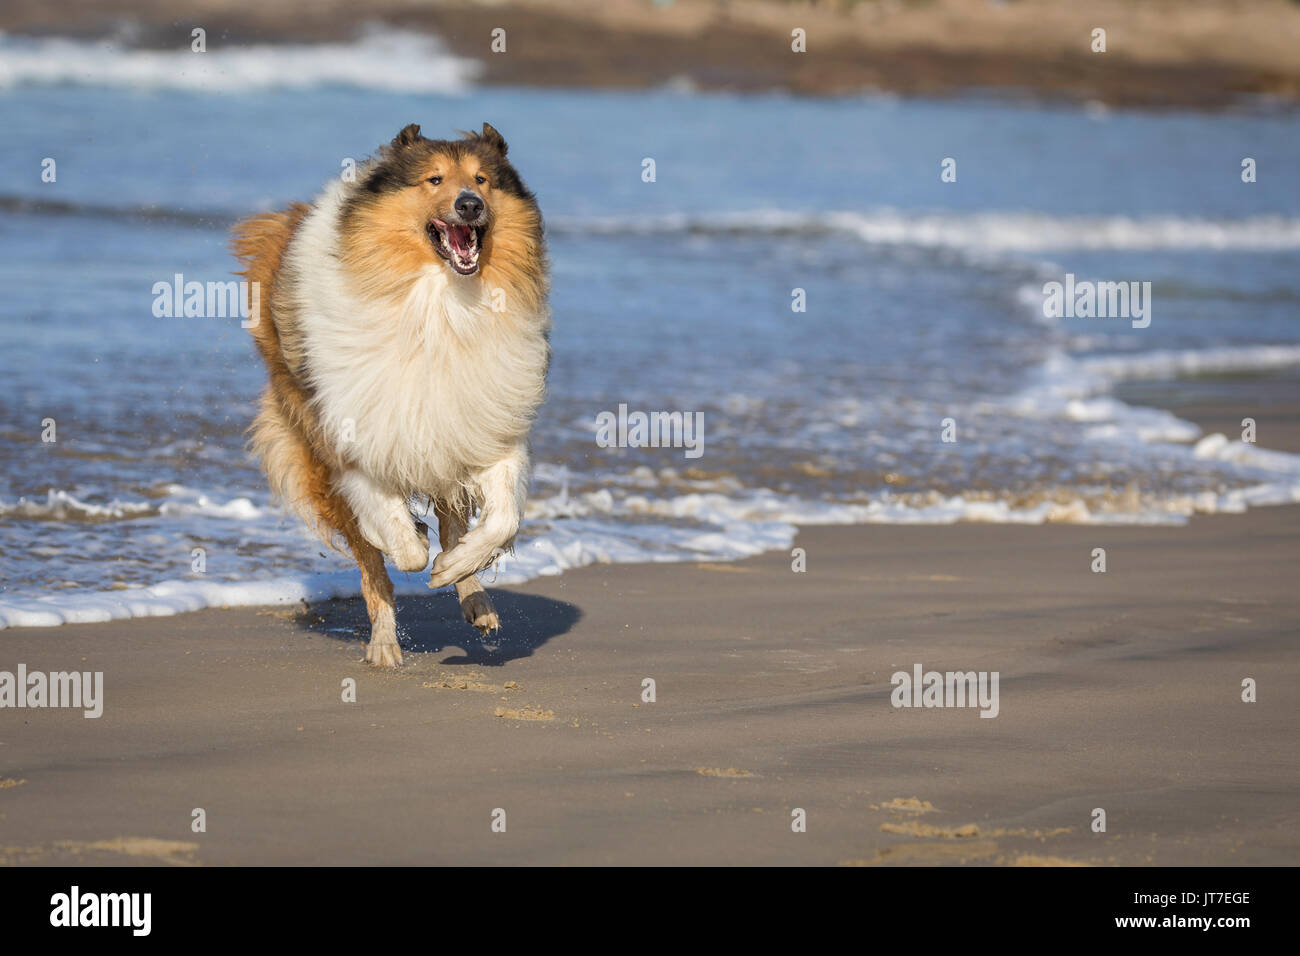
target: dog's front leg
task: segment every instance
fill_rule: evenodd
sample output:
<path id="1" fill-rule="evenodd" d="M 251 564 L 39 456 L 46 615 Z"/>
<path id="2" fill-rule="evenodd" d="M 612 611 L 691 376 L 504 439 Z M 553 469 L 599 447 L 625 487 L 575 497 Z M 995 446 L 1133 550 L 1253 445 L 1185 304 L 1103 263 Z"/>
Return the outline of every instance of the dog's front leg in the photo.
<path id="1" fill-rule="evenodd" d="M 474 484 L 481 506 L 479 521 L 475 528 L 464 535 L 454 547 L 439 554 L 433 564 L 428 587 L 437 588 L 456 583 L 489 566 L 501 551 L 510 546 L 519 528 L 526 499 L 529 476 L 529 460 L 526 448 L 520 445 L 504 458 L 475 476 Z"/>
<path id="2" fill-rule="evenodd" d="M 426 531 L 422 534 L 410 512 L 405 497 L 380 485 L 364 473 L 356 469 L 348 469 L 340 477 L 337 483 L 339 490 L 353 511 L 362 536 L 372 545 L 390 556 L 400 571 L 422 571 L 428 564 L 429 545 Z"/>

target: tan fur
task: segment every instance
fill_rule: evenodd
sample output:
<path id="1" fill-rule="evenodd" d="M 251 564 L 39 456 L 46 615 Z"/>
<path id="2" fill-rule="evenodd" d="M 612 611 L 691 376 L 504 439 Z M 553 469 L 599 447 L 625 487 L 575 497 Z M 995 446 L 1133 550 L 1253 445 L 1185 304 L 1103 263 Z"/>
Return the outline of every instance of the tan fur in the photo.
<path id="1" fill-rule="evenodd" d="M 336 545 L 334 534 L 345 535 L 354 519 L 346 505 L 336 500 L 330 478 L 331 463 L 314 453 L 311 438 L 318 428 L 306 389 L 290 367 L 282 342 L 281 323 L 291 334 L 293 327 L 277 309 L 276 282 L 285 249 L 309 207 L 297 202 L 281 213 L 269 213 L 248 218 L 235 227 L 232 245 L 236 256 L 247 265 L 240 274 L 258 287 L 259 314 L 251 317 L 251 332 L 268 371 L 269 383 L 261 397 L 259 412 L 250 431 L 252 450 L 262 463 L 274 493 L 307 520 L 329 544 Z"/>
<path id="2" fill-rule="evenodd" d="M 330 456 L 308 438 L 318 429 L 307 392 L 288 364 L 281 343 L 280 320 L 292 318 L 276 314 L 275 285 L 284 251 L 309 207 L 294 203 L 285 212 L 253 216 L 237 225 L 232 245 L 236 254 L 247 265 L 241 274 L 259 287 L 259 313 L 250 329 L 268 370 L 270 382 L 262 394 L 259 412 L 251 428 L 251 447 L 263 465 L 273 492 L 307 521 L 329 546 L 339 549 L 339 535 L 360 568 L 363 597 L 373 631 L 383 613 L 393 614 L 394 588 L 385 568 L 383 554 L 360 535 L 353 511 L 335 489 Z M 373 661 L 390 665 L 402 662 L 399 648 L 392 659 Z"/>
<path id="3" fill-rule="evenodd" d="M 441 174 L 444 180 L 438 187 L 424 182 L 417 190 L 405 190 L 395 195 L 359 204 L 344 242 L 344 265 L 357 282 L 358 292 L 370 299 L 399 299 L 407 293 L 411 277 L 427 265 L 429 259 L 428 242 L 419 227 L 429 212 L 447 219 L 454 198 L 465 187 L 480 192 L 494 210 L 492 225 L 484 241 L 480 274 L 486 287 L 504 289 L 510 299 L 510 312 L 532 314 L 542 309 L 546 292 L 544 255 L 537 238 L 541 232 L 536 210 L 511 195 L 474 182 L 481 169 L 473 155 L 456 160 L 445 153 L 435 153 L 419 173 L 422 179 Z"/>

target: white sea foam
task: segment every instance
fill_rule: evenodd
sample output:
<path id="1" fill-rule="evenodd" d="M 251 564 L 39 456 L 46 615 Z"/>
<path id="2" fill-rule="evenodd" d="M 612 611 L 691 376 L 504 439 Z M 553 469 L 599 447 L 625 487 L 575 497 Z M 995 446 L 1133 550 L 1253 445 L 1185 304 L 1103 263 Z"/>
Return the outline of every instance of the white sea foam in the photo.
<path id="1" fill-rule="evenodd" d="M 577 236 L 712 236 L 751 235 L 780 238 L 832 236 L 847 237 L 871 244 L 956 249 L 974 260 L 1002 260 L 1015 254 L 1086 250 L 1150 250 L 1273 253 L 1300 249 L 1300 217 L 1260 216 L 1235 219 L 1171 216 L 1076 216 L 1007 211 L 972 213 L 953 212 L 913 213 L 884 208 L 872 210 L 801 213 L 764 209 L 700 214 L 552 215 L 546 221 L 550 234 Z M 365 68 L 322 64 L 320 69 L 287 76 L 248 68 L 211 77 L 206 73 L 181 76 L 176 82 L 234 90 L 271 86 L 356 85 L 395 90 L 413 86 L 421 92 L 457 92 L 467 89 L 477 66 L 468 61 L 463 77 L 458 68 L 431 66 L 413 74 L 408 65 L 370 75 Z M 140 207 L 69 201 L 59 209 L 99 216 L 166 216 L 208 228 L 213 218 L 242 216 L 248 206 L 204 208 L 200 213 L 184 208 Z M 1017 290 L 1017 298 L 1043 322 L 1054 322 L 1042 315 L 1042 284 L 1026 284 Z M 12 64 L 0 39 L 0 89 L 19 81 L 25 72 L 7 73 Z M 23 210 L 33 207 L 33 197 L 0 193 L 0 204 Z M 49 82 L 70 82 L 61 73 L 79 66 L 51 66 Z M 1043 279 L 1060 278 L 1062 270 L 1040 262 Z M 104 83 L 128 83 L 130 70 Z"/>
<path id="2" fill-rule="evenodd" d="M 1106 395 L 1118 384 L 1125 381 L 1168 380 L 1185 376 L 1282 370 L 1300 365 L 1300 345 L 1263 345 L 1259 346 L 1229 346 L 1207 349 L 1151 351 L 1077 357 L 1058 350 L 1047 356 L 1032 385 L 1010 400 L 1018 412 L 1027 414 L 1042 410 L 1078 421 L 1110 420 L 1121 413 L 1133 420 L 1140 416 L 1151 422 L 1159 417 L 1173 418 L 1161 410 L 1134 407 L 1110 398 L 1089 402 L 1083 400 Z"/>
<path id="3" fill-rule="evenodd" d="M 650 524 L 626 525 L 616 521 L 577 518 L 552 523 L 541 532 L 521 540 L 515 553 L 503 556 L 495 569 L 483 573 L 488 584 L 510 585 L 596 563 L 609 563 L 732 560 L 790 546 L 796 532 L 795 526 L 778 522 L 741 522 L 706 530 Z M 291 573 L 270 577 L 252 576 L 239 580 L 213 580 L 201 575 L 112 591 L 52 590 L 36 594 L 7 594 L 0 598 L 0 627 L 43 627 L 140 617 L 173 615 L 209 607 L 281 606 L 360 595 L 359 578 L 354 569 Z M 427 595 L 426 574 L 393 574 L 396 591 L 403 595 Z"/>
<path id="4" fill-rule="evenodd" d="M 256 505 L 248 497 L 239 497 L 223 501 L 216 500 L 203 493 L 177 485 L 169 485 L 164 490 L 169 497 L 165 500 L 124 501 L 115 499 L 106 504 L 96 504 L 63 489 L 49 489 L 44 499 L 21 497 L 11 502 L 0 501 L 0 517 L 61 521 L 97 521 L 130 520 L 153 515 L 180 516 L 201 516 L 242 520 L 254 520 L 264 515 L 267 510 Z"/>
<path id="5" fill-rule="evenodd" d="M 1165 351 L 1082 357 L 1072 357 L 1058 350 L 1049 357 L 1030 386 L 1007 402 L 1016 415 L 1041 419 L 1057 418 L 1086 425 L 1082 436 L 1100 448 L 1163 445 L 1188 473 L 1198 471 L 1197 461 L 1218 461 L 1240 466 L 1268 479 L 1251 488 L 1172 499 L 1161 504 L 1159 511 L 1183 517 L 1195 513 L 1236 512 L 1249 505 L 1284 504 L 1300 500 L 1300 455 L 1258 448 L 1252 444 L 1220 435 L 1202 436 L 1201 428 L 1164 409 L 1130 405 L 1110 395 L 1117 383 L 1139 380 L 1165 380 L 1189 375 L 1281 369 L 1300 365 L 1300 346 L 1242 346 L 1199 350 Z"/>
<path id="6" fill-rule="evenodd" d="M 1218 220 L 1169 216 L 1137 217 L 1122 216 L 1080 217 L 1004 212 L 960 215 L 944 214 L 914 216 L 887 211 L 871 214 L 846 213 L 831 216 L 831 222 L 867 241 L 1010 251 L 1101 249 L 1147 250 L 1286 250 L 1300 248 L 1300 220 L 1282 217 L 1258 217 L 1235 220 Z"/>
<path id="7" fill-rule="evenodd" d="M 1086 357 L 1077 361 L 1086 373 L 1103 377 L 1111 382 L 1152 379 L 1165 380 L 1186 376 L 1278 370 L 1300 365 L 1300 345 L 1258 345 L 1175 351 L 1154 351 L 1108 356 Z"/>
<path id="8" fill-rule="evenodd" d="M 485 577 L 499 584 L 514 584 L 595 563 L 731 560 L 792 547 L 798 525 L 998 523 L 1177 524 L 1196 514 L 1233 513 L 1260 506 L 1300 502 L 1300 456 L 1261 448 L 1218 434 L 1202 436 L 1198 427 L 1164 410 L 1130 406 L 1109 395 L 1116 382 L 1210 372 L 1282 368 L 1300 363 L 1300 346 L 1254 346 L 1175 352 L 1154 352 L 1078 358 L 1059 352 L 1045 364 L 1036 383 L 1004 403 L 1006 414 L 1083 424 L 1085 440 L 1096 442 L 1099 452 L 1159 444 L 1178 470 L 1191 474 L 1208 467 L 1240 469 L 1254 483 L 1184 494 L 1144 495 L 1101 505 L 1081 494 L 1025 505 L 958 494 L 900 495 L 884 492 L 853 500 L 818 500 L 762 488 L 746 488 L 733 478 L 688 482 L 672 469 L 640 469 L 583 482 L 599 490 L 571 493 L 565 468 L 540 464 L 520 546 Z M 205 607 L 277 605 L 359 595 L 359 578 L 341 559 L 327 555 L 322 572 L 243 573 L 237 560 L 223 571 L 108 591 L 52 586 L 30 591 L 7 589 L 0 598 L 0 627 L 37 626 L 179 613 Z M 43 498 L 0 503 L 0 518 L 93 523 L 144 520 L 162 549 L 189 553 L 171 545 L 200 529 L 219 529 L 307 559 L 318 549 L 300 528 L 260 498 L 212 495 L 182 485 L 167 485 L 144 500 L 94 504 L 71 492 L 53 489 Z M 50 582 L 74 576 L 57 563 L 66 558 L 62 548 L 42 542 L 41 553 L 51 563 Z M 424 575 L 396 575 L 399 594 L 425 594 Z M 91 539 L 77 538 L 77 548 L 89 548 Z"/>
<path id="9" fill-rule="evenodd" d="M 758 210 L 715 214 L 576 218 L 555 217 L 550 222 L 552 229 L 583 234 L 627 235 L 751 233 L 765 235 L 804 235 L 847 234 L 869 243 L 957 248 L 973 252 L 1032 252 L 1081 249 L 1152 250 L 1274 251 L 1300 249 L 1300 219 L 1280 216 L 1261 216 L 1238 219 L 1215 219 L 1166 215 L 1142 217 L 1053 215 L 1029 212 L 919 213 L 888 209 L 799 213 L 777 210 Z"/>
<path id="10" fill-rule="evenodd" d="M 920 506 L 886 496 L 863 502 L 835 502 L 803 499 L 762 488 L 739 495 L 708 493 L 653 497 L 632 494 L 620 500 L 604 491 L 555 500 L 543 498 L 529 506 L 538 531 L 526 532 L 515 552 L 483 575 L 488 584 L 511 585 L 597 563 L 612 563 L 734 560 L 793 546 L 798 525 L 1006 523 L 1019 524 L 1180 524 L 1193 514 L 1234 513 L 1256 506 L 1300 502 L 1300 456 L 1255 449 L 1213 434 L 1187 451 L 1198 458 L 1241 461 L 1276 472 L 1279 480 L 1220 494 L 1209 492 L 1170 498 L 1134 511 L 1091 511 L 1082 498 L 1067 502 L 1051 501 L 1020 509 L 1008 502 L 939 496 Z M 336 570 L 339 561 L 331 558 L 329 571 L 246 576 L 234 581 L 199 576 L 116 590 L 52 589 L 30 594 L 8 593 L 0 601 L 0 627 L 45 626 L 175 614 L 211 607 L 281 606 L 360 595 L 356 570 Z M 399 595 L 427 595 L 424 574 L 393 574 Z M 244 508 L 220 508 L 210 513 L 228 520 L 242 520 Z"/>
<path id="11" fill-rule="evenodd" d="M 151 90 L 174 89 L 205 92 L 241 92 L 272 88 L 302 89 L 341 86 L 390 92 L 457 94 L 469 90 L 480 69 L 476 62 L 450 55 L 433 36 L 384 29 L 369 29 L 357 41 L 341 43 L 226 46 L 215 34 L 207 37 L 207 53 L 191 52 L 189 32 L 179 33 L 176 49 L 160 50 L 133 48 L 111 40 L 91 41 L 62 38 L 18 38 L 0 34 L 0 89 L 26 85 L 78 84 Z"/>
<path id="12" fill-rule="evenodd" d="M 85 501 L 65 490 L 51 489 L 44 499 L 21 497 L 12 502 L 0 501 L 0 517 L 67 521 L 86 520 L 94 521 L 133 518 L 154 512 L 156 507 L 147 502 L 123 502 L 116 499 L 106 504 L 100 505 Z"/>

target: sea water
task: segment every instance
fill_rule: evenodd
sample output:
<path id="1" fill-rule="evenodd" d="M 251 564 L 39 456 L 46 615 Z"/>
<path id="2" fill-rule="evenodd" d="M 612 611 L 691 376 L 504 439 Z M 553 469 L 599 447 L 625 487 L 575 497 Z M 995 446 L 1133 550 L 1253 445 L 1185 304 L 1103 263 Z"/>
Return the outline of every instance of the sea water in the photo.
<path id="1" fill-rule="evenodd" d="M 1300 191 L 1294 187 L 1300 132 L 1294 112 L 1265 106 L 1230 113 L 1168 113 L 868 95 L 829 99 L 659 91 L 607 91 L 479 88 L 474 65 L 448 56 L 428 39 L 378 31 L 346 45 L 162 52 L 82 40 L 0 38 L 0 289 L 0 625 L 36 625 L 357 594 L 357 574 L 273 504 L 244 439 L 265 374 L 238 316 L 169 317 L 155 309 L 158 283 L 230 281 L 229 227 L 238 217 L 312 195 L 411 121 L 435 138 L 492 122 L 543 207 L 553 264 L 554 364 L 532 442 L 537 469 L 518 549 L 488 575 L 505 584 L 600 561 L 728 560 L 792 545 L 796 524 L 888 522 L 1179 523 L 1191 515 L 1300 500 L 1300 458 L 1199 429 L 1167 412 L 1119 402 L 1113 390 L 1125 381 L 1294 369 L 1300 362 Z M 1078 282 L 1149 283 L 1149 325 L 1118 315 L 1046 316 L 1044 287 L 1071 276 Z M 621 410 L 681 414 L 700 424 L 697 450 L 599 441 L 601 422 Z M 422 592 L 424 576 L 395 574 L 400 592 Z M 1244 159 L 1254 160 L 1256 182 L 1242 182 Z"/>

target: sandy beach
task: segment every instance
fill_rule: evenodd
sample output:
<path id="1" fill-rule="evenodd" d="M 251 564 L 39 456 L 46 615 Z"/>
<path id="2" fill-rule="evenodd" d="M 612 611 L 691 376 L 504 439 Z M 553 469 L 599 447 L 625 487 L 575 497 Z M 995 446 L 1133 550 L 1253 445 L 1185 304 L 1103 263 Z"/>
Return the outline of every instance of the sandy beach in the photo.
<path id="1" fill-rule="evenodd" d="M 505 627 L 499 647 L 484 647 L 461 622 L 448 592 L 402 602 L 407 666 L 390 674 L 360 663 L 363 610 L 354 600 L 309 608 L 212 610 L 180 616 L 4 633 L 5 666 L 104 671 L 104 714 L 95 721 L 69 710 L 8 711 L 0 728 L 0 859 L 12 864 L 841 864 L 1148 865 L 1294 864 L 1298 859 L 1294 728 L 1300 709 L 1295 570 L 1300 551 L 1300 506 L 1196 518 L 1184 527 L 855 526 L 801 529 L 808 571 L 795 574 L 785 553 L 733 563 L 596 566 L 496 592 Z M 890 706 L 892 672 L 924 669 L 999 672 L 1001 701 L 995 720 L 968 709 L 901 709 Z M 1091 551 L 1106 548 L 1108 572 L 1091 573 Z M 1295 427 L 1273 431 L 1282 447 L 1300 445 Z M 1257 681 L 1258 703 L 1241 702 L 1241 681 Z M 1107 811 L 1106 833 L 1090 831 L 1094 808 Z M 206 811 L 206 833 L 190 831 L 195 808 Z M 791 832 L 794 809 L 806 811 L 806 833 Z M 642 702 L 643 679 L 655 680 L 655 702 Z M 341 700 L 346 680 L 356 681 L 356 703 Z M 495 811 L 505 810 L 506 832 L 492 830 Z"/>
<path id="2" fill-rule="evenodd" d="M 312 43 L 354 38 L 365 27 L 378 25 L 437 35 L 452 53 L 478 61 L 485 84 L 624 89 L 671 84 L 699 89 L 845 95 L 876 89 L 909 95 L 946 96 L 971 92 L 1132 106 L 1216 108 L 1260 97 L 1293 103 L 1300 95 L 1300 58 L 1293 39 L 1300 27 L 1300 9 L 1285 0 L 1262 0 L 1225 4 L 1209 0 L 1100 0 L 1083 5 L 1046 0 L 995 3 L 982 0 L 936 0 L 924 3 L 891 1 L 815 4 L 761 0 L 751 2 L 612 0 L 515 0 L 503 3 L 456 0 L 386 0 L 361 7 L 338 0 L 283 0 L 254 6 L 229 0 L 194 0 L 181 12 L 164 0 L 83 0 L 74 6 L 15 0 L 0 11 L 0 31 L 33 35 L 113 36 L 151 48 L 188 47 L 191 28 L 205 28 L 213 44 Z M 806 54 L 793 53 L 791 31 L 806 31 Z M 490 39 L 496 29 L 506 30 L 507 49 L 493 52 Z M 1106 51 L 1093 51 L 1093 30 L 1107 31 Z"/>

